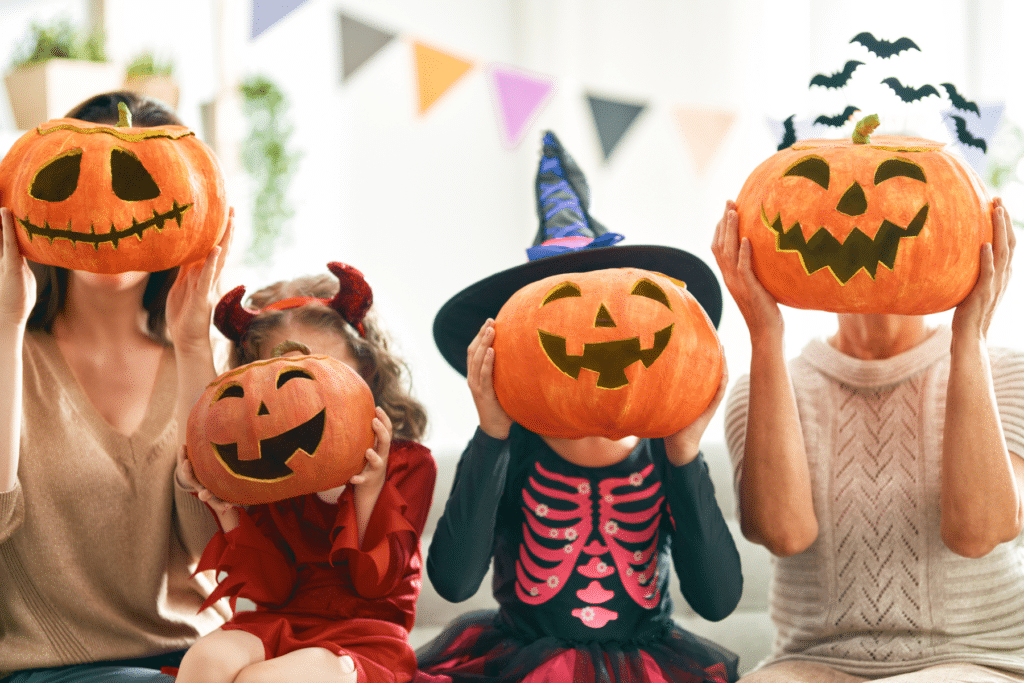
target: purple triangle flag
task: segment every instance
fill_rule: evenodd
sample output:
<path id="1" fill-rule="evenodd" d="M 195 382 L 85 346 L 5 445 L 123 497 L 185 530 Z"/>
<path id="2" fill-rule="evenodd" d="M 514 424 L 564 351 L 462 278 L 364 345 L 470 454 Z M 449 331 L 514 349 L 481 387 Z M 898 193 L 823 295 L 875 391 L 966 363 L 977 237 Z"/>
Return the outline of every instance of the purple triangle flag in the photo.
<path id="1" fill-rule="evenodd" d="M 252 0 L 252 25 L 251 38 L 255 38 L 268 29 L 293 10 L 304 4 L 308 0 Z"/>
<path id="2" fill-rule="evenodd" d="M 503 140 L 507 147 L 516 147 L 526 132 L 528 125 L 542 108 L 553 89 L 553 79 L 528 73 L 512 67 L 502 65 L 492 67 L 491 74 L 502 126 Z"/>

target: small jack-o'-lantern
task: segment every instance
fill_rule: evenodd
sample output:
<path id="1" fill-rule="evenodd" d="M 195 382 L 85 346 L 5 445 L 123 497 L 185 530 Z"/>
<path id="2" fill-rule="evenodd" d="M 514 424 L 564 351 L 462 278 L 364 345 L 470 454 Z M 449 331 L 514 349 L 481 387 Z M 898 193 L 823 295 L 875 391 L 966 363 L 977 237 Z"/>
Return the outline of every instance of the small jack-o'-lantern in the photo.
<path id="1" fill-rule="evenodd" d="M 187 454 L 198 480 L 215 495 L 224 500 L 240 504 L 265 503 L 339 487 L 364 468 L 366 449 L 374 445 L 372 422 L 376 412 L 371 391 L 361 377 L 347 365 L 329 356 L 279 356 L 254 362 L 226 372 L 211 383 L 193 407 L 187 423 Z M 285 354 L 290 346 L 278 351 Z"/>
<path id="2" fill-rule="evenodd" d="M 654 438 L 671 435 L 692 422 L 711 402 L 720 383 L 723 360 L 715 328 L 700 305 L 681 284 L 659 274 L 638 268 L 616 268 L 554 275 L 522 287 L 502 307 L 495 320 L 494 388 L 502 408 L 518 423 L 536 433 L 557 438 L 600 436 L 616 439 L 629 435 Z"/>
<path id="3" fill-rule="evenodd" d="M 740 236 L 751 240 L 755 274 L 777 301 L 793 307 L 852 313 L 927 314 L 946 310 L 958 304 L 973 289 L 979 270 L 980 246 L 992 239 L 991 202 L 979 178 L 963 160 L 944 150 L 943 143 L 905 136 L 867 136 L 878 124 L 873 115 L 860 122 L 852 140 L 805 140 L 771 156 L 751 173 L 737 198 Z"/>
<path id="4" fill-rule="evenodd" d="M 0 163 L 0 204 L 13 211 L 21 253 L 34 262 L 99 273 L 163 270 L 203 258 L 216 245 L 226 226 L 227 207 L 222 173 L 214 153 L 187 128 L 179 126 L 132 127 L 125 107 L 118 126 L 68 119 L 57 119 L 41 124 L 18 139 Z"/>

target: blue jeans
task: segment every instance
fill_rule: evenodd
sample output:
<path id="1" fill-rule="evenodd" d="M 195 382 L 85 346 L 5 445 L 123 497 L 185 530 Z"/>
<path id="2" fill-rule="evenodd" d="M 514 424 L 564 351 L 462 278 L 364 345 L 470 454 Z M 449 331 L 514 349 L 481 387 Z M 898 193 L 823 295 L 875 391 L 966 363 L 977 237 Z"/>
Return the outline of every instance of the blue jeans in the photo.
<path id="1" fill-rule="evenodd" d="M 162 656 L 143 659 L 112 662 L 99 662 L 59 667 L 24 670 L 4 678 L 0 683 L 172 683 L 175 679 L 171 676 L 160 673 L 160 666 L 178 666 L 185 652 L 179 652 Z"/>

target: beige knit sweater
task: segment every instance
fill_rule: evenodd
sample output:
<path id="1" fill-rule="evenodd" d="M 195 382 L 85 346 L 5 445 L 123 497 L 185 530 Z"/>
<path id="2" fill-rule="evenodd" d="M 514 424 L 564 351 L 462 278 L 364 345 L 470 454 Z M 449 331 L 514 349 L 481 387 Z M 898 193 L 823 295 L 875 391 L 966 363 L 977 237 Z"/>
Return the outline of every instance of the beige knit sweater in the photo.
<path id="1" fill-rule="evenodd" d="M 799 659 L 823 663 L 850 674 L 874 677 L 897 674 L 944 662 L 963 661 L 1024 673 L 1024 541 L 1003 543 L 982 559 L 965 559 L 948 550 L 941 541 L 939 523 L 940 466 L 951 331 L 943 327 L 921 345 L 892 359 L 865 362 L 843 355 L 821 340 L 810 343 L 790 365 L 809 463 L 819 536 L 808 550 L 790 558 L 775 558 L 769 605 L 777 634 L 770 660 Z M 1024 355 L 1004 349 L 990 350 L 998 406 L 1009 450 L 1024 456 Z M 726 435 L 737 476 L 742 469 L 749 380 L 743 376 L 731 391 L 726 411 Z"/>
<path id="2" fill-rule="evenodd" d="M 136 433 L 128 438 L 113 430 L 94 409 L 70 371 L 51 335 L 30 332 L 25 338 L 23 419 L 17 488 L 0 496 L 0 677 L 21 669 L 146 656 L 187 648 L 197 637 L 219 626 L 226 616 L 215 608 L 196 614 L 210 587 L 204 576 L 190 577 L 199 555 L 216 527 L 211 513 L 196 499 L 173 484 L 177 438 L 174 416 L 176 379 L 173 351 L 166 350 L 146 415 Z"/>

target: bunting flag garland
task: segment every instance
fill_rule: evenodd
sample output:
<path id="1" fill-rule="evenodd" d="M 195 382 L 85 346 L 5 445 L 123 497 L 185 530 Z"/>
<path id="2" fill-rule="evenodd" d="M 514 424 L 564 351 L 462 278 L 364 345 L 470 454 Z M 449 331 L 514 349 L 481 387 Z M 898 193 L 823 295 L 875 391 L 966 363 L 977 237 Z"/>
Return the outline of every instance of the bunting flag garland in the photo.
<path id="1" fill-rule="evenodd" d="M 339 13 L 339 24 L 341 39 L 341 63 L 342 82 L 347 81 L 355 71 L 395 38 L 395 34 L 384 31 L 359 21 L 343 13 Z"/>
<path id="2" fill-rule="evenodd" d="M 252 0 L 252 17 L 251 38 L 254 39 L 275 24 L 290 12 L 304 4 L 308 0 Z"/>
<path id="3" fill-rule="evenodd" d="M 980 176 L 985 177 L 989 161 L 986 140 L 993 140 L 1004 110 L 1004 104 L 979 106 L 979 114 L 952 108 L 942 113 L 942 119 L 950 134 L 953 146 L 957 148 L 970 165 Z"/>
<path id="4" fill-rule="evenodd" d="M 729 111 L 679 108 L 675 111 L 682 135 L 690 150 L 698 177 L 703 175 L 716 155 L 724 139 L 734 123 L 735 114 Z"/>
<path id="5" fill-rule="evenodd" d="M 497 65 L 492 67 L 490 73 L 502 126 L 503 140 L 507 147 L 515 147 L 520 143 L 529 124 L 546 102 L 553 89 L 553 79 L 537 76 L 506 65 Z"/>
<path id="6" fill-rule="evenodd" d="M 587 96 L 603 152 L 603 157 L 606 162 L 627 131 L 646 107 L 646 104 L 625 102 L 605 99 L 589 94 Z"/>
<path id="7" fill-rule="evenodd" d="M 471 62 L 461 59 L 442 51 L 429 47 L 422 43 L 414 42 L 414 48 L 418 90 L 419 114 L 422 115 L 473 66 Z"/>

